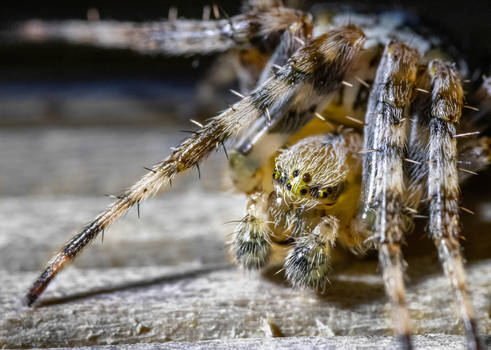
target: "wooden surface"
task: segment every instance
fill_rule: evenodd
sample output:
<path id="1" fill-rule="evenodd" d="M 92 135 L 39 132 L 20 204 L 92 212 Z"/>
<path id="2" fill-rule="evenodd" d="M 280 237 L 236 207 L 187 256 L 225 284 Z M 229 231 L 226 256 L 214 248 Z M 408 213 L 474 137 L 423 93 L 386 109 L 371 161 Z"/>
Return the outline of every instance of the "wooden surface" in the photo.
<path id="1" fill-rule="evenodd" d="M 189 347 L 195 349 L 222 348 L 313 348 L 317 347 L 346 348 L 393 348 L 386 299 L 376 260 L 371 257 L 363 259 L 342 253 L 334 263 L 331 283 L 324 293 L 291 289 L 274 267 L 263 273 L 245 273 L 229 264 L 224 242 L 234 226 L 231 222 L 243 216 L 243 197 L 216 191 L 223 186 L 221 170 L 225 158 L 218 153 L 202 168 L 203 180 L 198 183 L 194 172 L 178 183 L 172 192 L 143 203 L 139 220 L 134 209 L 106 232 L 103 244 L 99 238 L 47 290 L 39 307 L 30 309 L 21 306 L 21 298 L 52 252 L 110 202 L 102 193 L 115 193 L 131 183 L 143 171 L 141 167 L 158 160 L 168 153 L 168 147 L 183 137 L 174 130 L 148 129 L 65 129 L 0 130 L 3 195 L 0 199 L 0 346 L 5 348 L 26 347 L 69 347 L 123 345 L 129 349 L 138 348 L 145 342 L 148 349 Z M 411 236 L 406 253 L 408 264 L 408 300 L 414 333 L 433 335 L 416 338 L 419 348 L 463 349 L 463 327 L 455 315 L 452 294 L 439 266 L 432 244 L 424 236 L 423 230 L 418 230 Z M 491 207 L 488 203 L 489 186 L 485 177 L 463 191 L 468 197 L 466 204 L 478 213 L 465 222 L 468 279 L 481 333 L 491 335 L 491 254 L 490 237 Z"/>
<path id="2" fill-rule="evenodd" d="M 120 345 L 114 346 L 80 347 L 79 349 L 111 350 L 116 349 L 131 350 L 135 349 L 148 350 L 169 349 L 167 350 L 188 349 L 194 350 L 225 349 L 245 350 L 254 349 L 262 350 L 281 349 L 324 349 L 328 350 L 343 349 L 372 350 L 387 350 L 397 348 L 397 343 L 392 337 L 376 336 L 346 336 L 320 337 L 301 337 L 267 338 L 233 339 L 191 342 L 176 342 Z M 422 350 L 439 349 L 452 350 L 465 349 L 465 343 L 464 338 L 460 336 L 445 335 L 415 336 L 413 340 L 416 348 Z"/>

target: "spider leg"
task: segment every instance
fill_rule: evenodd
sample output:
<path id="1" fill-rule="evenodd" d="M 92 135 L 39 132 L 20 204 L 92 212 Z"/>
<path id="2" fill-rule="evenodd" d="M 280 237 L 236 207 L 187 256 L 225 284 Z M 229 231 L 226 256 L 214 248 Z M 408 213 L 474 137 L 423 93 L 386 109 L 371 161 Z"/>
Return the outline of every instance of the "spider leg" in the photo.
<path id="1" fill-rule="evenodd" d="M 429 140 L 429 123 L 428 116 L 431 105 L 431 95 L 428 90 L 431 90 L 431 83 L 428 74 L 422 73 L 420 79 L 418 95 L 412 105 L 410 136 L 407 152 L 404 165 L 404 170 L 408 180 L 406 203 L 406 209 L 411 212 L 410 216 L 416 213 L 426 193 L 427 178 L 428 172 L 427 151 L 427 147 Z M 480 125 L 479 120 L 467 123 L 462 131 L 462 125 L 455 137 L 458 141 L 457 149 L 458 151 L 458 161 L 459 167 L 464 168 L 470 172 L 459 172 L 459 184 L 463 183 L 475 174 L 486 168 L 491 162 L 491 138 L 484 136 L 477 136 L 483 129 L 485 125 Z M 484 106 L 483 102 L 480 106 Z"/>
<path id="2" fill-rule="evenodd" d="M 81 21 L 77 20 L 57 22 L 30 21 L 19 25 L 9 36 L 22 39 L 39 41 L 48 40 L 63 40 L 74 43 L 94 45 L 111 48 L 126 48 L 145 53 L 161 53 L 169 55 L 180 55 L 207 54 L 215 52 L 223 52 L 232 48 L 244 48 L 257 47 L 265 51 L 272 51 L 279 41 L 279 35 L 285 30 L 295 23 L 312 28 L 311 18 L 306 14 L 300 11 L 283 7 L 277 7 L 266 11 L 253 11 L 228 18 L 213 20 L 196 20 L 172 19 L 160 21 L 140 23 L 99 20 L 95 21 Z"/>
<path id="3" fill-rule="evenodd" d="M 247 212 L 246 216 L 241 220 L 232 236 L 230 246 L 235 258 L 236 262 L 241 266 L 248 269 L 258 269 L 263 267 L 268 263 L 272 248 L 271 233 L 268 224 L 264 218 L 265 213 L 267 213 L 267 198 L 265 192 L 256 192 L 248 196 Z"/>
<path id="4" fill-rule="evenodd" d="M 309 286 L 317 289 L 325 282 L 329 271 L 330 251 L 335 242 L 338 235 L 339 227 L 339 220 L 335 217 L 330 215 L 322 218 L 312 231 L 307 233 L 303 232 L 303 235 L 295 240 L 294 246 L 289 252 L 284 263 L 287 279 L 295 286 Z"/>
<path id="5" fill-rule="evenodd" d="M 338 87 L 345 73 L 350 67 L 364 43 L 365 37 L 361 30 L 353 26 L 347 26 L 329 32 L 313 40 L 296 52 L 276 74 L 246 97 L 212 119 L 192 136 L 179 145 L 167 159 L 156 165 L 145 175 L 76 235 L 53 257 L 44 271 L 29 290 L 26 299 L 27 305 L 32 305 L 58 272 L 84 248 L 91 241 L 131 207 L 157 192 L 162 185 L 169 185 L 174 176 L 195 166 L 221 143 L 238 133 L 263 115 L 278 115 L 306 102 L 311 95 L 324 96 Z"/>
<path id="6" fill-rule="evenodd" d="M 230 157 L 231 177 L 237 189 L 246 193 L 262 188 L 267 188 L 264 183 L 264 179 L 270 180 L 270 175 L 257 173 L 276 151 L 279 147 L 283 146 L 290 136 L 311 120 L 316 107 L 317 99 L 310 96 L 308 103 L 295 105 L 293 109 L 274 114 L 269 110 L 269 114 L 256 120 L 247 131 L 242 134 L 234 145 L 234 150 Z M 276 50 L 264 68 L 258 84 L 263 84 L 275 74 L 278 68 L 273 68 L 283 66 L 288 60 L 301 46 L 294 38 L 298 36 L 307 39 L 302 30 L 290 30 L 283 33 L 281 41 Z"/>
<path id="7" fill-rule="evenodd" d="M 463 103 L 463 92 L 460 81 L 453 66 L 440 60 L 434 60 L 429 63 L 428 70 L 432 84 L 432 93 L 429 126 L 428 161 L 429 165 L 428 174 L 428 187 L 430 219 L 429 220 L 430 234 L 436 245 L 443 269 L 453 288 L 457 298 L 457 302 L 464 324 L 467 336 L 467 344 L 469 349 L 479 349 L 480 345 L 471 302 L 467 290 L 465 274 L 459 241 L 461 234 L 459 212 L 459 193 L 457 159 L 456 124 L 460 121 Z"/>
<path id="8" fill-rule="evenodd" d="M 401 251 L 406 223 L 403 200 L 404 196 L 403 158 L 406 145 L 406 110 L 410 103 L 414 83 L 416 79 L 419 56 L 415 51 L 397 41 L 393 41 L 386 46 L 377 71 L 367 107 L 365 132 L 363 170 L 361 203 L 359 218 L 360 229 L 373 236 L 375 244 L 379 252 L 379 261 L 382 271 L 385 288 L 390 300 L 395 331 L 400 338 L 404 348 L 411 348 L 409 320 L 405 297 L 403 274 L 403 260 Z"/>
<path id="9" fill-rule="evenodd" d="M 418 85 L 420 89 L 425 91 L 424 93 L 417 91 L 415 100 L 412 102 L 411 121 L 409 131 L 409 140 L 403 166 L 407 181 L 407 189 L 405 197 L 405 203 L 407 214 L 410 217 L 417 213 L 424 195 L 425 195 L 425 188 L 427 181 L 428 164 L 426 163 L 427 153 L 426 147 L 429 135 L 427 123 L 426 111 L 429 100 L 429 95 L 423 87 L 427 88 L 427 81 L 420 81 Z"/>
<path id="10" fill-rule="evenodd" d="M 219 94 L 228 83 L 229 86 L 231 82 L 238 80 L 239 91 L 244 95 L 249 94 L 256 86 L 261 85 L 267 80 L 277 71 L 279 67 L 283 66 L 293 54 L 301 46 L 301 42 L 305 42 L 311 37 L 312 26 L 298 23 L 292 25 L 286 30 L 281 35 L 279 43 L 271 57 L 271 52 L 264 52 L 254 46 L 247 49 L 236 49 L 220 55 L 211 67 L 205 78 L 199 85 L 199 94 L 198 98 L 202 105 L 210 105 L 210 101 Z"/>

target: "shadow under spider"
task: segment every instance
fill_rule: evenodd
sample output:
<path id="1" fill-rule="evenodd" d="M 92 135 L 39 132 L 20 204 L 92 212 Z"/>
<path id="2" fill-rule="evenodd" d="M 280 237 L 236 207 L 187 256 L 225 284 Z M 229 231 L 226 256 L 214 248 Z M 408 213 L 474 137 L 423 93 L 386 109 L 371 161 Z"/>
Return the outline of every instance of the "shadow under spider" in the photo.
<path id="1" fill-rule="evenodd" d="M 348 308 L 359 305 L 368 304 L 376 300 L 386 300 L 385 290 L 378 266 L 377 255 L 376 251 L 371 251 L 365 256 L 358 256 L 342 251 L 336 254 L 338 260 L 334 261 L 331 267 L 332 271 L 329 282 L 318 291 L 314 291 L 318 299 L 344 308 Z M 420 245 L 430 246 L 417 253 L 408 251 L 407 258 L 408 267 L 405 273 L 408 278 L 406 282 L 406 290 L 417 290 L 426 279 L 440 277 L 445 279 L 434 245 L 430 240 L 415 236 L 413 240 L 418 240 Z M 268 281 L 286 288 L 292 288 L 286 279 L 282 264 L 277 264 L 266 268 L 261 276 Z M 378 278 L 374 282 L 373 277 Z M 476 258 L 471 261 L 476 262 Z"/>
<path id="2" fill-rule="evenodd" d="M 333 263 L 332 268 L 332 274 L 328 283 L 318 291 L 314 291 L 318 299 L 342 307 L 350 307 L 361 304 L 370 303 L 371 301 L 385 297 L 384 287 L 382 282 L 376 283 L 361 280 L 350 280 L 338 279 L 337 276 L 342 274 L 346 276 L 377 276 L 376 269 L 376 262 L 368 260 L 365 262 L 355 257 L 354 264 L 350 264 L 344 260 Z M 287 281 L 284 272 L 282 265 L 274 265 L 265 269 L 262 274 L 262 277 L 275 284 L 280 285 L 285 288 L 292 288 Z M 363 270 L 357 269 L 352 269 L 355 264 Z M 369 265 L 361 267 L 365 263 Z"/>
<path id="3" fill-rule="evenodd" d="M 217 271 L 233 269 L 236 266 L 229 264 L 223 264 L 219 265 L 215 265 L 201 268 L 172 275 L 159 276 L 154 278 L 131 282 L 123 283 L 116 285 L 91 290 L 84 292 L 76 293 L 62 297 L 48 298 L 42 300 L 34 306 L 36 308 L 45 307 L 53 305 L 61 304 L 105 294 L 107 294 L 156 285 L 174 282 L 188 279 L 202 276 Z"/>

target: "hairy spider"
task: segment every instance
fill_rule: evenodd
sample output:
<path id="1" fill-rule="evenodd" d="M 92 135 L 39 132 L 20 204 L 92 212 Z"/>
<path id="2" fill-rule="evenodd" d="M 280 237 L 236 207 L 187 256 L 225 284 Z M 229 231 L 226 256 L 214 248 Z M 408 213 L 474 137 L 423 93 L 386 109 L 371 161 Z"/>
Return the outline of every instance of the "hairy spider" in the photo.
<path id="1" fill-rule="evenodd" d="M 203 125 L 181 144 L 163 161 L 153 166 L 147 174 L 122 194 L 74 237 L 53 257 L 27 294 L 27 304 L 32 306 L 57 273 L 87 245 L 127 210 L 171 183 L 177 174 L 198 166 L 200 161 L 230 138 L 236 139 L 229 157 L 234 186 L 248 196 L 246 214 L 231 236 L 230 247 L 238 264 L 248 269 L 260 269 L 268 264 L 273 250 L 285 247 L 284 266 L 286 277 L 292 285 L 318 288 L 326 283 L 332 247 L 337 243 L 359 253 L 369 248 L 377 249 L 385 286 L 392 308 L 393 326 L 404 348 L 411 348 L 409 320 L 405 299 L 402 245 L 416 215 L 425 209 L 429 211 L 429 234 L 434 241 L 445 272 L 452 286 L 465 327 L 469 349 L 480 348 L 472 307 L 467 290 L 460 246 L 459 172 L 473 172 L 458 165 L 459 158 L 465 158 L 477 172 L 491 161 L 488 138 L 463 138 L 477 134 L 459 125 L 463 108 L 476 109 L 466 105 L 460 76 L 465 72 L 465 64 L 455 65 L 448 60 L 449 55 L 438 48 L 438 39 L 422 37 L 404 25 L 404 18 L 393 13 L 348 15 L 335 11 L 314 20 L 309 14 L 282 6 L 281 1 L 255 0 L 246 3 L 242 14 L 228 18 L 209 20 L 209 8 L 203 20 L 180 20 L 172 10 L 167 21 L 140 24 L 103 21 L 46 23 L 32 22 L 18 28 L 18 35 L 34 39 L 56 38 L 111 47 L 126 47 L 140 52 L 179 55 L 232 51 L 239 62 L 242 92 L 236 92 L 241 99 Z M 485 79 L 473 102 L 489 107 L 491 82 Z"/>

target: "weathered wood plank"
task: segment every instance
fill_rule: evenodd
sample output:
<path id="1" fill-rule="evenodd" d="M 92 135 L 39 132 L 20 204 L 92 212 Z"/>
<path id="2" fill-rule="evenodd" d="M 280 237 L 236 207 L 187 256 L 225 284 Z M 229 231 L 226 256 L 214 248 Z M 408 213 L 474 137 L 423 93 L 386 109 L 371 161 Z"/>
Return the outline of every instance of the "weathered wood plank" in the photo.
<path id="1" fill-rule="evenodd" d="M 282 349 L 321 349 L 332 350 L 336 349 L 385 350 L 397 348 L 397 344 L 392 337 L 374 336 L 336 336 L 328 338 L 322 337 L 295 337 L 266 339 L 262 338 L 244 339 L 237 339 L 206 341 L 201 341 L 193 343 L 187 342 L 171 342 L 160 344 L 155 343 L 149 344 L 144 344 L 92 347 L 83 347 L 79 350 L 93 349 L 100 350 L 110 350 L 115 349 L 130 350 L 134 349 L 149 350 L 168 349 L 166 350 L 181 349 L 199 350 L 214 349 L 231 349 L 242 350 L 255 349 L 259 350 Z M 439 334 L 437 335 L 415 336 L 414 340 L 414 344 L 419 350 L 441 349 L 452 350 L 465 349 L 465 338 L 461 336 Z M 491 345 L 491 339 L 488 338 L 488 345 Z"/>
<path id="2" fill-rule="evenodd" d="M 286 348 L 312 341 L 302 337 L 314 337 L 319 341 L 353 344 L 364 338 L 350 338 L 356 336 L 381 336 L 390 334 L 383 286 L 376 267 L 376 260 L 361 260 L 349 256 L 335 263 L 331 286 L 322 294 L 290 289 L 274 268 L 262 275 L 244 273 L 228 267 L 224 242 L 226 235 L 234 226 L 222 224 L 241 215 L 242 202 L 240 198 L 197 190 L 179 195 L 169 195 L 144 204 L 140 221 L 133 211 L 108 231 L 103 244 L 98 241 L 83 254 L 73 267 L 62 273 L 43 297 L 44 305 L 33 309 L 22 308 L 20 298 L 54 248 L 106 203 L 108 199 L 14 197 L 0 199 L 0 343 L 4 347 L 66 347 L 177 341 L 193 342 L 216 339 L 224 342 L 195 344 L 197 349 L 229 344 L 225 339 L 244 338 L 261 338 L 277 335 L 299 338 L 289 345 L 288 340 L 278 344 Z M 456 321 L 450 290 L 434 255 L 416 255 L 408 257 L 408 302 L 416 334 L 437 333 L 462 334 L 462 324 Z M 469 282 L 481 331 L 486 334 L 491 333 L 490 309 L 491 279 L 491 258 L 475 260 L 468 266 Z M 244 348 L 254 340 L 230 342 L 230 347 Z M 444 338 L 440 341 L 447 345 L 452 338 Z M 381 346 L 391 338 L 381 338 Z M 348 338 L 329 338 L 335 335 Z"/>

